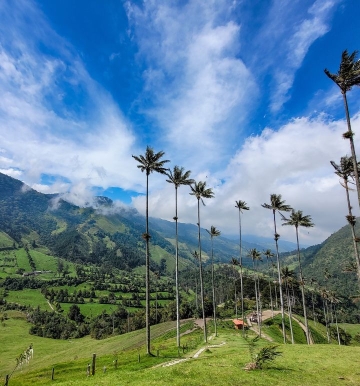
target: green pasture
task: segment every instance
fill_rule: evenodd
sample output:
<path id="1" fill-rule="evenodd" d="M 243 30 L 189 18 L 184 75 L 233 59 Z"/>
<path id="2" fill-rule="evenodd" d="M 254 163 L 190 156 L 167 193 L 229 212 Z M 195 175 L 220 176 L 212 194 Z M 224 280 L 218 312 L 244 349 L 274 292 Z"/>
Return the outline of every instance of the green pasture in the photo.
<path id="1" fill-rule="evenodd" d="M 1 231 L 0 232 L 0 248 L 5 248 L 12 247 L 14 243 L 14 240 L 9 236 L 5 233 Z"/>
<path id="2" fill-rule="evenodd" d="M 94 340 L 88 337 L 69 341 L 59 341 L 31 336 L 26 333 L 28 325 L 19 314 L 13 313 L 0 330 L 2 344 L 0 350 L 1 365 L 0 376 L 3 377 L 11 371 L 15 363 L 14 359 L 32 342 L 34 347 L 34 358 L 21 370 L 16 370 L 8 385 L 18 386 L 54 384 L 59 385 L 171 385 L 178 386 L 187 385 L 194 386 L 211 384 L 212 386 L 235 385 L 278 385 L 311 386 L 360 385 L 360 370 L 359 365 L 360 347 L 329 345 L 278 344 L 278 349 L 283 354 L 261 370 L 245 371 L 244 367 L 250 360 L 248 344 L 242 337 L 241 332 L 234 330 L 229 322 L 219 322 L 218 335 L 209 341 L 209 347 L 202 344 L 202 331 L 198 328 L 181 338 L 186 350 L 177 351 L 175 341 L 175 321 L 152 327 L 152 350 L 154 357 L 146 356 L 144 349 L 145 331 L 141 330 L 99 341 Z M 86 369 L 91 360 L 93 353 L 96 353 L 96 372 L 94 376 L 87 376 Z M 187 360 L 165 367 L 161 364 L 175 361 L 180 358 Z M 270 343 L 262 339 L 256 346 L 256 350 Z M 192 322 L 188 322 L 182 327 L 182 331 L 192 329 Z M 205 349 L 196 359 L 194 355 L 201 346 Z M 51 371 L 53 367 L 55 378 L 51 382 Z M 117 359 L 118 368 L 113 364 Z M 249 332 L 249 338 L 254 337 Z"/>
<path id="3" fill-rule="evenodd" d="M 8 291 L 8 295 L 6 297 L 6 301 L 9 303 L 16 303 L 28 306 L 35 308 L 38 306 L 43 310 L 51 310 L 50 306 L 44 296 L 41 294 L 40 289 L 24 289 L 20 291 Z"/>

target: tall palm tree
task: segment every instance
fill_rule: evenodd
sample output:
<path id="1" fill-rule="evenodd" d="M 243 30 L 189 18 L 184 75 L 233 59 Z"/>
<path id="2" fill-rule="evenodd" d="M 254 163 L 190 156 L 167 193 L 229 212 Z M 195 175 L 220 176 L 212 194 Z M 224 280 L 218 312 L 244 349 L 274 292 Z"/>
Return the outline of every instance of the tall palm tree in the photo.
<path id="1" fill-rule="evenodd" d="M 320 295 L 322 299 L 323 303 L 323 309 L 325 322 L 326 328 L 327 338 L 329 344 L 330 342 L 329 321 L 328 318 L 328 303 L 329 295 L 328 291 L 324 288 L 323 288 L 321 289 L 320 290 Z"/>
<path id="2" fill-rule="evenodd" d="M 236 279 L 237 281 L 237 271 L 235 267 L 239 265 L 239 261 L 235 258 L 232 258 L 231 261 L 232 267 L 233 265 L 234 273 L 234 297 L 235 313 L 236 319 L 238 319 L 238 315 L 237 300 Z"/>
<path id="3" fill-rule="evenodd" d="M 272 257 L 274 257 L 274 255 L 270 249 L 268 249 L 264 251 L 263 254 L 266 258 L 267 262 L 268 274 L 268 280 L 270 295 L 270 300 L 272 315 L 272 319 L 274 316 L 273 303 L 272 290 L 271 283 L 271 279 L 270 275 L 271 275 L 269 264 L 269 259 L 272 263 Z M 275 286 L 275 290 L 276 292 L 276 288 Z"/>
<path id="4" fill-rule="evenodd" d="M 290 290 L 292 287 L 293 283 L 295 279 L 295 273 L 286 266 L 281 269 L 282 279 L 282 280 L 285 285 L 286 296 L 288 305 L 289 323 L 291 337 L 291 341 L 293 345 L 294 343 L 294 339 L 292 323 L 292 299 L 290 294 Z"/>
<path id="5" fill-rule="evenodd" d="M 311 289 L 312 306 L 313 316 L 314 324 L 316 324 L 316 315 L 315 311 L 314 296 L 315 289 Z M 312 287 L 317 284 L 317 282 L 314 278 L 310 278 L 310 286 Z"/>
<path id="6" fill-rule="evenodd" d="M 236 203 L 235 207 L 238 209 L 239 217 L 239 245 L 240 249 L 239 252 L 240 274 L 240 278 L 241 300 L 241 317 L 244 322 L 244 304 L 243 283 L 243 275 L 242 266 L 243 268 L 242 259 L 242 231 L 241 214 L 242 214 L 244 210 L 249 210 L 249 207 L 248 207 L 246 202 L 241 200 L 237 201 L 235 201 Z M 242 331 L 244 336 L 245 331 L 244 330 L 244 329 Z"/>
<path id="7" fill-rule="evenodd" d="M 333 313 L 334 311 L 335 317 L 335 321 L 337 334 L 338 344 L 341 345 L 341 341 L 340 336 L 338 322 L 337 318 L 336 305 L 340 303 L 340 299 L 336 297 L 336 295 L 334 291 L 329 291 L 328 296 L 329 294 L 329 299 L 331 306 L 331 313 Z"/>
<path id="8" fill-rule="evenodd" d="M 333 161 L 329 161 L 335 170 L 335 174 L 339 176 L 342 180 L 341 185 L 345 187 L 346 193 L 348 209 L 348 214 L 346 217 L 349 224 L 350 224 L 352 235 L 354 251 L 354 255 L 357 267 L 357 274 L 359 282 L 360 280 L 360 260 L 357 242 L 360 240 L 355 236 L 355 231 L 356 217 L 352 213 L 352 207 L 350 202 L 349 189 L 349 179 L 354 177 L 354 170 L 352 157 L 341 157 L 339 166 Z M 360 165 L 359 162 L 357 169 Z"/>
<path id="9" fill-rule="evenodd" d="M 259 335 L 261 338 L 261 323 L 262 319 L 261 306 L 261 296 L 259 282 L 257 267 L 258 261 L 262 261 L 261 257 L 261 253 L 255 248 L 251 248 L 249 252 L 248 256 L 252 259 L 254 271 L 255 271 L 254 279 L 255 287 L 255 293 L 257 312 L 257 318 L 259 331 Z"/>
<path id="10" fill-rule="evenodd" d="M 211 226 L 210 230 L 206 230 L 210 236 L 211 238 L 211 267 L 212 283 L 212 287 L 213 307 L 213 318 L 214 324 L 215 336 L 217 336 L 216 312 L 216 305 L 215 290 L 214 269 L 214 259 L 213 242 L 213 238 L 218 236 L 222 233 L 213 226 Z"/>
<path id="11" fill-rule="evenodd" d="M 310 344 L 310 335 L 307 316 L 305 298 L 304 279 L 302 271 L 300 252 L 299 240 L 298 229 L 299 227 L 303 227 L 307 228 L 309 227 L 313 227 L 314 225 L 310 216 L 308 215 L 303 215 L 303 212 L 300 210 L 296 211 L 293 209 L 291 214 L 289 218 L 283 216 L 282 219 L 285 222 L 281 225 L 289 225 L 294 226 L 296 231 L 297 249 L 300 279 L 300 285 L 302 297 L 302 301 L 304 317 L 305 327 L 306 332 L 307 344 Z"/>
<path id="12" fill-rule="evenodd" d="M 190 195 L 194 195 L 197 200 L 198 224 L 198 236 L 199 260 L 200 282 L 201 298 L 203 319 L 204 329 L 204 340 L 206 344 L 207 342 L 206 319 L 205 315 L 204 294 L 203 282 L 202 261 L 201 236 L 200 213 L 200 200 L 205 207 L 203 199 L 206 198 L 213 198 L 214 196 L 213 192 L 211 188 L 206 188 L 206 182 L 198 181 L 200 182 L 194 182 L 194 184 L 190 185 L 191 189 Z"/>
<path id="13" fill-rule="evenodd" d="M 168 182 L 174 184 L 175 188 L 175 215 L 173 219 L 175 220 L 175 231 L 176 235 L 175 242 L 175 275 L 176 297 L 176 303 L 177 325 L 177 347 L 180 347 L 180 307 L 179 284 L 178 280 L 179 268 L 179 261 L 178 250 L 179 252 L 178 243 L 178 190 L 179 186 L 184 185 L 191 185 L 194 181 L 188 177 L 190 177 L 191 171 L 189 170 L 185 172 L 183 167 L 175 166 L 172 171 L 170 170 L 166 173 L 169 179 L 165 180 Z"/>
<path id="14" fill-rule="evenodd" d="M 262 204 L 262 207 L 269 209 L 273 212 L 274 230 L 274 237 L 276 248 L 277 269 L 278 273 L 279 291 L 280 302 L 282 321 L 282 326 L 283 338 L 285 344 L 286 342 L 285 322 L 283 295 L 281 277 L 281 272 L 279 255 L 278 240 L 281 236 L 277 233 L 276 224 L 276 212 L 288 212 L 292 209 L 289 205 L 285 204 L 285 200 L 282 200 L 282 195 L 272 194 L 270 196 L 270 204 L 265 204 L 267 203 Z"/>
<path id="15" fill-rule="evenodd" d="M 348 50 L 343 50 L 339 71 L 335 74 L 330 73 L 327 69 L 324 70 L 325 74 L 332 80 L 335 82 L 340 89 L 343 99 L 347 123 L 348 131 L 343 134 L 344 139 L 349 139 L 352 157 L 355 180 L 357 189 L 358 201 L 360 207 L 360 183 L 359 179 L 358 166 L 353 138 L 354 134 L 352 130 L 346 92 L 347 93 L 355 85 L 360 85 L 360 60 L 357 60 L 357 51 L 355 51 L 349 55 Z"/>
<path id="16" fill-rule="evenodd" d="M 152 147 L 147 146 L 145 153 L 145 155 L 131 156 L 139 163 L 137 166 L 141 171 L 146 173 L 146 230 L 143 236 L 146 242 L 146 259 L 145 263 L 146 267 L 146 273 L 145 277 L 146 285 L 146 346 L 147 354 L 151 355 L 150 340 L 150 267 L 149 244 L 150 237 L 149 230 L 149 214 L 148 207 L 149 185 L 149 176 L 152 172 L 156 172 L 162 174 L 166 174 L 167 170 L 164 166 L 170 160 L 163 160 L 162 157 L 166 154 L 162 151 L 155 153 Z"/>

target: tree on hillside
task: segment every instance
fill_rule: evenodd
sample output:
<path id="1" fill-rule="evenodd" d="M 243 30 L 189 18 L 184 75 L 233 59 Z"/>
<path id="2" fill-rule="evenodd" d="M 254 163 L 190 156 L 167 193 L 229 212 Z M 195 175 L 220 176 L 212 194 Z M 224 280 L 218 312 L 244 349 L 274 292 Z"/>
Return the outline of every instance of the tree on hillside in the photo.
<path id="1" fill-rule="evenodd" d="M 240 265 L 239 264 L 239 262 L 237 259 L 233 258 L 232 258 L 230 262 L 232 265 L 234 272 L 234 297 L 235 313 L 236 319 L 238 319 L 238 315 L 237 300 L 237 291 L 236 287 L 237 275 L 237 271 L 236 266 Z"/>
<path id="2" fill-rule="evenodd" d="M 295 271 L 291 270 L 286 266 L 281 269 L 281 273 L 282 281 L 285 286 L 285 290 L 288 308 L 289 322 L 290 331 L 292 344 L 294 344 L 294 339 L 292 323 L 292 308 L 293 298 L 291 297 L 290 290 L 292 288 L 294 280 L 295 280 Z"/>
<path id="3" fill-rule="evenodd" d="M 339 166 L 333 161 L 329 161 L 335 170 L 335 174 L 339 176 L 342 180 L 341 185 L 345 188 L 347 201 L 348 210 L 348 214 L 346 218 L 350 226 L 352 235 L 355 261 L 357 266 L 357 276 L 360 283 L 360 260 L 358 248 L 358 244 L 359 239 L 356 237 L 355 232 L 356 217 L 352 213 L 352 207 L 350 202 L 349 189 L 349 179 L 354 177 L 354 173 L 353 162 L 352 157 L 341 157 Z M 358 167 L 360 166 L 358 162 Z"/>
<path id="4" fill-rule="evenodd" d="M 276 248 L 277 269 L 278 273 L 279 291 L 280 302 L 282 321 L 282 325 L 283 337 L 284 343 L 286 343 L 286 339 L 284 315 L 284 310 L 283 295 L 281 279 L 281 272 L 279 255 L 278 240 L 281 236 L 277 233 L 276 224 L 276 212 L 288 212 L 292 209 L 289 205 L 285 204 L 285 200 L 282 200 L 282 195 L 272 194 L 270 196 L 270 204 L 263 203 L 262 207 L 266 208 L 271 210 L 273 214 L 274 230 L 274 237 Z"/>
<path id="5" fill-rule="evenodd" d="M 217 336 L 216 311 L 216 303 L 215 290 L 214 269 L 214 257 L 213 242 L 213 238 L 218 236 L 222 233 L 218 230 L 217 230 L 215 226 L 211 226 L 210 230 L 205 230 L 207 231 L 211 238 L 211 267 L 212 285 L 213 315 L 214 326 L 215 332 L 215 336 Z"/>
<path id="6" fill-rule="evenodd" d="M 189 194 L 195 196 L 197 200 L 198 228 L 198 251 L 199 249 L 198 255 L 199 261 L 200 281 L 201 301 L 202 305 L 202 309 L 204 328 L 204 339 L 207 344 L 206 318 L 205 315 L 204 292 L 203 283 L 202 260 L 201 238 L 200 211 L 200 200 L 205 207 L 203 199 L 206 198 L 213 198 L 214 196 L 213 192 L 211 188 L 206 188 L 206 182 L 199 181 L 190 186 L 192 192 Z"/>
<path id="7" fill-rule="evenodd" d="M 167 175 L 168 177 L 167 182 L 174 184 L 175 190 L 175 215 L 173 219 L 175 220 L 175 235 L 176 233 L 175 242 L 175 275 L 176 297 L 176 303 L 177 325 L 177 347 L 180 347 L 180 307 L 179 284 L 178 280 L 179 270 L 179 258 L 178 254 L 179 250 L 178 245 L 178 190 L 179 186 L 184 185 L 191 185 L 194 181 L 188 177 L 190 177 L 191 171 L 189 170 L 185 172 L 183 167 L 175 166 L 172 172 L 170 169 Z"/>
<path id="8" fill-rule="evenodd" d="M 328 343 L 330 343 L 330 337 L 329 324 L 328 307 L 328 303 L 329 295 L 328 291 L 325 288 L 321 288 L 320 291 L 320 295 L 322 299 L 323 305 L 323 310 L 325 323 L 327 336 Z"/>
<path id="9" fill-rule="evenodd" d="M 257 265 L 259 261 L 262 261 L 261 257 L 261 253 L 255 248 L 251 248 L 249 252 L 248 256 L 252 259 L 254 271 L 255 272 L 254 276 L 255 292 L 256 305 L 257 313 L 257 318 L 259 331 L 259 335 L 261 338 L 261 325 L 262 321 L 261 302 L 261 297 L 259 281 L 258 274 Z"/>
<path id="10" fill-rule="evenodd" d="M 330 73 L 327 69 L 324 70 L 325 74 L 332 80 L 335 82 L 340 89 L 343 99 L 347 123 L 348 131 L 343 134 L 343 139 L 349 139 L 352 157 L 354 173 L 357 191 L 359 206 L 360 208 L 360 183 L 359 179 L 358 166 L 353 138 L 354 134 L 352 130 L 348 105 L 347 100 L 347 92 L 355 85 L 360 85 L 360 60 L 357 60 L 357 51 L 355 51 L 349 55 L 348 50 L 343 50 L 339 71 L 335 74 Z"/>
<path id="11" fill-rule="evenodd" d="M 246 202 L 241 200 L 237 201 L 235 201 L 236 203 L 235 207 L 238 209 L 239 219 L 239 253 L 240 275 L 240 279 L 241 301 L 241 317 L 244 322 L 244 302 L 243 283 L 243 273 L 242 266 L 243 268 L 242 257 L 242 229 L 241 214 L 242 214 L 244 210 L 249 210 L 249 207 L 248 207 Z M 242 331 L 244 336 L 244 328 Z M 236 292 L 236 288 L 235 286 L 235 290 Z"/>
<path id="12" fill-rule="evenodd" d="M 148 207 L 149 185 L 149 176 L 152 172 L 156 172 L 162 174 L 166 174 L 167 170 L 164 166 L 170 160 L 161 160 L 165 153 L 162 151 L 155 153 L 151 147 L 147 146 L 145 154 L 146 155 L 132 156 L 139 164 L 137 166 L 141 171 L 146 173 L 146 229 L 143 237 L 146 243 L 146 272 L 145 276 L 146 286 L 146 346 L 147 354 L 151 354 L 150 341 L 150 267 L 149 244 L 150 237 L 149 230 L 149 214 Z"/>
<path id="13" fill-rule="evenodd" d="M 266 249 L 263 253 L 263 254 L 266 258 L 267 262 L 268 274 L 268 280 L 270 296 L 270 302 L 272 314 L 272 317 L 274 317 L 274 313 L 273 308 L 274 308 L 273 301 L 272 292 L 271 279 L 271 275 L 269 263 L 269 259 L 272 263 L 272 257 L 274 257 L 274 255 L 270 249 Z M 276 292 L 276 287 L 275 290 Z"/>
<path id="14" fill-rule="evenodd" d="M 303 215 L 303 212 L 300 210 L 296 211 L 293 209 L 291 214 L 289 218 L 284 217 L 283 215 L 282 220 L 285 222 L 281 225 L 289 225 L 294 226 L 296 231 L 297 249 L 298 262 L 299 266 L 300 281 L 300 285 L 302 297 L 303 312 L 304 316 L 304 320 L 306 332 L 307 344 L 310 344 L 310 334 L 309 330 L 307 317 L 305 297 L 304 280 L 301 263 L 300 250 L 298 230 L 299 227 L 313 227 L 314 225 L 310 216 L 308 215 Z"/>

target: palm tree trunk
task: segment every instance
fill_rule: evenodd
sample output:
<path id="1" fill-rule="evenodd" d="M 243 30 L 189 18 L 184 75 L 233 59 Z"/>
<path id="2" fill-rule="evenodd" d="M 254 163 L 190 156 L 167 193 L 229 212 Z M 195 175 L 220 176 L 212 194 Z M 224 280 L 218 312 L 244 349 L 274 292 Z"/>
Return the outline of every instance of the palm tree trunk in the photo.
<path id="1" fill-rule="evenodd" d="M 315 313 L 314 298 L 314 294 L 312 290 L 311 292 L 312 304 L 313 315 L 313 319 L 315 326 L 316 324 L 316 317 Z"/>
<path id="2" fill-rule="evenodd" d="M 337 336 L 338 340 L 338 344 L 341 345 L 341 342 L 340 337 L 338 324 L 336 310 L 336 306 L 334 305 L 335 320 L 336 324 Z"/>
<path id="3" fill-rule="evenodd" d="M 304 316 L 305 331 L 306 335 L 307 342 L 308 346 L 310 344 L 310 340 L 308 323 L 306 307 L 305 296 L 304 283 L 302 270 L 300 254 L 299 240 L 298 233 L 298 227 L 294 227 L 296 228 L 296 230 L 297 248 L 300 278 L 300 283 L 302 299 L 303 312 Z"/>
<path id="4" fill-rule="evenodd" d="M 237 320 L 238 318 L 238 312 L 237 301 L 237 297 L 236 280 L 236 270 L 234 265 L 235 276 L 234 281 L 234 300 L 235 312 L 235 316 Z"/>
<path id="5" fill-rule="evenodd" d="M 201 231 L 200 222 L 200 201 L 198 198 L 198 239 L 199 257 L 199 261 L 200 281 L 201 303 L 202 307 L 203 322 L 204 334 L 204 340 L 206 344 L 207 342 L 207 333 L 206 328 L 207 330 L 205 312 L 204 296 L 203 279 L 202 264 L 201 243 L 201 238 L 200 229 Z"/>
<path id="6" fill-rule="evenodd" d="M 325 306 L 325 301 L 323 298 L 323 309 L 325 321 L 327 337 L 328 343 L 330 343 L 330 338 L 329 331 L 328 320 L 326 311 Z"/>
<path id="7" fill-rule="evenodd" d="M 257 267 L 256 269 L 255 261 L 253 261 L 253 266 L 255 273 L 254 277 L 255 297 L 256 301 L 257 317 L 257 321 L 259 332 L 259 337 L 261 337 L 261 315 L 259 303 L 259 297 L 260 293 L 258 290 Z"/>
<path id="8" fill-rule="evenodd" d="M 151 348 L 150 343 L 151 339 L 150 334 L 150 268 L 149 245 L 149 224 L 148 201 L 148 185 L 149 185 L 148 181 L 149 177 L 147 172 L 146 177 L 147 177 L 146 184 L 146 263 L 145 261 L 146 269 L 146 278 L 145 276 L 146 284 L 146 350 L 147 354 L 151 355 Z"/>
<path id="9" fill-rule="evenodd" d="M 354 255 L 357 266 L 357 273 L 358 279 L 360 282 L 360 260 L 357 242 L 356 240 L 355 229 L 355 224 L 350 222 L 349 223 L 351 227 L 352 236 L 354 249 Z M 349 216 L 352 217 L 352 208 L 350 202 L 349 192 L 348 183 L 347 179 L 344 179 L 345 189 L 346 191 L 347 201 Z"/>
<path id="10" fill-rule="evenodd" d="M 243 286 L 243 282 L 242 253 L 242 235 L 241 216 L 241 212 L 239 208 L 239 239 L 240 253 L 240 257 L 239 261 L 240 265 L 240 275 L 241 303 L 241 316 L 243 323 L 244 321 L 244 301 Z M 245 333 L 245 329 L 243 328 L 242 328 L 242 333 L 243 337 Z"/>
<path id="11" fill-rule="evenodd" d="M 216 306 L 215 289 L 214 270 L 214 266 L 213 247 L 213 237 L 211 237 L 211 245 L 212 253 L 211 260 L 212 286 L 213 307 L 213 319 L 214 325 L 215 337 L 217 336 L 217 332 L 216 313 Z"/>
<path id="12" fill-rule="evenodd" d="M 289 288 L 287 283 L 286 285 L 286 290 L 288 305 L 289 323 L 290 328 L 291 340 L 292 344 L 294 344 L 293 328 L 292 323 L 292 308 L 290 294 Z"/>
<path id="13" fill-rule="evenodd" d="M 178 245 L 178 218 L 177 197 L 177 187 L 175 184 L 175 216 L 176 238 L 176 249 L 175 264 L 175 268 L 176 300 L 176 315 L 177 319 L 176 323 L 177 329 L 177 346 L 179 349 L 180 345 L 180 305 L 179 284 L 178 276 L 179 274 L 179 266 Z"/>
<path id="14" fill-rule="evenodd" d="M 268 259 L 267 262 L 267 266 L 269 274 L 268 280 L 270 295 L 270 303 L 271 301 L 270 305 L 271 305 L 272 318 L 274 318 L 273 300 L 272 293 L 271 281 L 270 274 L 270 269 Z"/>
<path id="15" fill-rule="evenodd" d="M 357 166 L 357 162 L 355 148 L 353 139 L 353 135 L 352 131 L 351 126 L 349 111 L 347 100 L 346 93 L 342 93 L 343 97 L 347 123 L 349 136 L 351 152 L 352 156 L 354 173 L 357 191 L 359 207 L 360 207 L 360 186 L 359 175 Z"/>
<path id="16" fill-rule="evenodd" d="M 279 256 L 278 241 L 278 236 L 276 226 L 275 210 L 273 210 L 274 225 L 275 233 L 276 253 L 277 265 L 279 288 L 280 305 L 281 309 L 282 324 L 283 340 L 286 345 L 286 340 L 285 323 L 284 319 L 285 319 L 284 311 L 284 307 L 283 294 L 282 288 L 281 273 Z"/>

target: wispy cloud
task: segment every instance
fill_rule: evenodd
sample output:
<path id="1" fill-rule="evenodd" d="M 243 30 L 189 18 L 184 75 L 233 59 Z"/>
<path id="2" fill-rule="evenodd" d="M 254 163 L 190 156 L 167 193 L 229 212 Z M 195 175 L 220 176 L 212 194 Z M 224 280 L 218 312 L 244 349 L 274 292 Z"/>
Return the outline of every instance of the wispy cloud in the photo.
<path id="1" fill-rule="evenodd" d="M 250 100 L 254 98 L 258 90 L 255 81 L 239 56 L 239 43 L 240 25 L 231 19 L 231 3 L 227 1 L 197 1 L 175 6 L 173 2 L 161 3 L 150 1 L 143 4 L 142 8 L 134 6 L 129 7 L 129 14 L 141 53 L 148 66 L 144 74 L 147 93 L 154 102 L 152 106 L 144 107 L 147 114 L 155 120 L 161 135 L 157 130 L 158 143 L 168 149 L 169 153 L 179 162 L 185 162 L 200 171 L 206 163 L 216 168 L 222 164 L 229 148 L 232 147 L 241 123 L 245 121 L 251 109 Z"/>
<path id="2" fill-rule="evenodd" d="M 339 161 L 341 156 L 349 153 L 349 144 L 340 137 L 346 125 L 345 121 L 329 121 L 325 115 L 315 119 L 299 118 L 283 126 L 277 131 L 267 128 L 260 135 L 248 138 L 244 145 L 230 161 L 226 171 L 207 180 L 209 186 L 214 188 L 215 198 L 206 202 L 206 207 L 202 209 L 202 223 L 204 227 L 216 226 L 226 234 L 237 234 L 237 213 L 235 209 L 235 201 L 240 199 L 246 201 L 251 208 L 245 219 L 244 232 L 269 237 L 273 234 L 272 216 L 260 205 L 268 201 L 271 193 L 281 194 L 288 204 L 312 216 L 317 227 L 302 233 L 303 242 L 311 244 L 321 241 L 331 233 L 345 224 L 346 204 L 345 193 L 333 171 L 330 160 Z M 159 216 L 172 220 L 173 209 L 167 200 L 161 200 L 161 194 L 170 197 L 175 193 L 164 182 L 162 186 L 163 192 L 152 199 L 150 208 Z M 194 211 L 197 202 L 189 195 L 188 188 L 179 189 L 179 211 L 182 222 L 195 222 Z M 284 226 L 279 232 L 285 240 L 294 239 L 294 230 Z M 354 130 L 360 130 L 360 115 L 353 118 Z M 140 208 L 143 204 L 143 197 L 138 197 L 134 204 Z M 360 139 L 356 145 L 360 145 Z"/>
<path id="3" fill-rule="evenodd" d="M 131 156 L 135 143 L 135 137 L 128 123 L 108 93 L 90 77 L 81 59 L 69 43 L 54 32 L 35 3 L 28 1 L 11 2 L 6 1 L 1 4 L 2 18 L 0 25 L 0 88 L 2 96 L 0 103 L 0 138 L 3 151 L 0 166 L 4 169 L 11 159 L 12 167 L 22 171 L 22 176 L 30 183 L 38 184 L 42 173 L 67 177 L 75 186 L 86 178 L 89 186 L 96 185 L 106 188 L 118 184 L 120 178 L 123 188 L 133 187 L 140 180 L 134 172 L 135 166 L 131 161 Z"/>
<path id="4" fill-rule="evenodd" d="M 290 1 L 274 0 L 268 14 L 267 20 L 260 31 L 256 39 L 259 49 L 257 54 L 267 58 L 259 67 L 263 71 L 270 71 L 272 77 L 271 86 L 273 90 L 270 97 L 270 110 L 274 113 L 278 112 L 282 107 L 291 97 L 291 91 L 297 71 L 301 66 L 310 48 L 315 41 L 323 36 L 330 30 L 331 26 L 330 22 L 337 6 L 342 0 L 291 1 Z"/>

